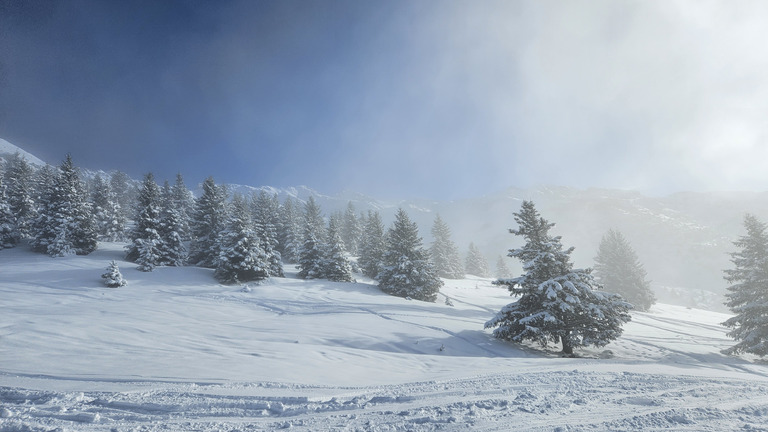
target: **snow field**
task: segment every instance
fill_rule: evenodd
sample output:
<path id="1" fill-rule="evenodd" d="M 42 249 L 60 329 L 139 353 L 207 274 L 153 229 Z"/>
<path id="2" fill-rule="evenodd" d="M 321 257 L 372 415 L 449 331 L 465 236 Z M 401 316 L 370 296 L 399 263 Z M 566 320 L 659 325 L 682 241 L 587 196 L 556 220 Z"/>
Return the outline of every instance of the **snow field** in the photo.
<path id="1" fill-rule="evenodd" d="M 286 266 L 287 277 L 244 286 L 219 286 L 210 269 L 161 267 L 150 273 L 137 272 L 134 264 L 123 261 L 123 244 L 106 243 L 90 256 L 53 259 L 29 252 L 24 245 L 0 253 L 0 431 L 273 430 L 277 429 L 401 431 L 412 430 L 768 430 L 768 369 L 755 359 L 722 356 L 720 350 L 733 344 L 720 324 L 728 315 L 657 304 L 649 313 L 635 313 L 621 339 L 602 349 L 579 351 L 583 358 L 560 358 L 555 348 L 520 347 L 493 339 L 482 324 L 513 299 L 485 279 L 446 280 L 436 304 L 385 296 L 369 279 L 354 283 L 298 280 L 292 267 Z M 115 289 L 105 287 L 99 275 L 114 258 L 129 285 Z M 614 357 L 601 360 L 604 350 L 610 350 Z M 444 305 L 446 295 L 455 306 Z"/>

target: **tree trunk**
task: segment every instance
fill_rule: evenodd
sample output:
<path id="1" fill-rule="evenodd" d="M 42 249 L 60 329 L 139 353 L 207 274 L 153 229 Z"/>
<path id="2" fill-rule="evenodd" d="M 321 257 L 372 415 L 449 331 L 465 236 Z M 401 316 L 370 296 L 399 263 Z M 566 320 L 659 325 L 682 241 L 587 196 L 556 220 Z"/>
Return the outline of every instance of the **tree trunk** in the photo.
<path id="1" fill-rule="evenodd" d="M 573 347 L 572 345 L 569 337 L 569 333 L 565 333 L 567 334 L 561 338 L 562 346 L 562 353 L 566 355 L 572 355 L 573 353 Z"/>

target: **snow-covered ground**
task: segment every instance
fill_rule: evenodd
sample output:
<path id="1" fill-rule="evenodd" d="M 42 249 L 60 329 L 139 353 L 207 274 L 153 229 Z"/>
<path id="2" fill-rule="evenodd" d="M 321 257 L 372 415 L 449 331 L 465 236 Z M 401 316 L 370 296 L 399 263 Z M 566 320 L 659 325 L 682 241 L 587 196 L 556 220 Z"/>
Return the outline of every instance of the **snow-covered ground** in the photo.
<path id="1" fill-rule="evenodd" d="M 0 251 L 0 431 L 144 431 L 321 430 L 382 431 L 459 430 L 539 431 L 610 430 L 768 431 L 768 366 L 753 358 L 724 357 L 719 351 L 733 343 L 720 325 L 727 315 L 658 304 L 648 313 L 635 313 L 622 338 L 603 349 L 580 351 L 582 358 L 560 358 L 557 353 L 495 341 L 482 324 L 511 300 L 507 292 L 484 279 L 448 280 L 437 303 L 432 304 L 385 296 L 367 279 L 354 284 L 296 280 L 294 268 L 286 267 L 289 277 L 241 287 L 217 285 L 210 270 L 195 268 L 159 268 L 150 274 L 137 271 L 134 265 L 123 261 L 122 244 L 101 244 L 99 250 L 86 257 L 51 258 L 31 253 L 24 247 Z M 103 287 L 100 277 L 111 259 L 117 260 L 129 286 L 114 289 Z"/>

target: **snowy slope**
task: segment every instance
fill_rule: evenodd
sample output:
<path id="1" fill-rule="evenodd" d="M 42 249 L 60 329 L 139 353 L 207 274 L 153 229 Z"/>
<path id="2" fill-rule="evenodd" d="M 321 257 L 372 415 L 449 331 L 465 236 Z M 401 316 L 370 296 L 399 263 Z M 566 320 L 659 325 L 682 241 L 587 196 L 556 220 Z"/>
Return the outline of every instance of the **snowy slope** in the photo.
<path id="1" fill-rule="evenodd" d="M 0 139 L 0 163 L 4 160 L 18 152 L 29 163 L 34 166 L 41 167 L 47 164 L 35 156 L 1 138 Z"/>
<path id="2" fill-rule="evenodd" d="M 732 343 L 719 325 L 727 315 L 657 304 L 650 313 L 636 313 L 623 338 L 608 346 L 614 357 L 602 358 L 604 350 L 581 350 L 582 359 L 560 358 L 556 352 L 516 346 L 492 339 L 482 324 L 512 298 L 485 279 L 447 280 L 437 304 L 423 303 L 383 295 L 368 279 L 352 284 L 296 280 L 294 269 L 287 267 L 289 277 L 245 287 L 223 286 L 215 283 L 210 270 L 195 268 L 160 268 L 145 274 L 123 260 L 122 244 L 102 244 L 97 252 L 85 257 L 51 258 L 29 252 L 24 246 L 0 252 L 0 431 L 55 430 L 78 431 L 167 430 L 171 431 L 268 430 L 291 427 L 295 430 L 616 430 L 768 430 L 768 369 L 754 359 L 727 357 L 718 352 Z M 99 276 L 112 258 L 118 261 L 129 286 L 116 289 L 102 287 Z M 444 305 L 446 295 L 455 306 Z"/>

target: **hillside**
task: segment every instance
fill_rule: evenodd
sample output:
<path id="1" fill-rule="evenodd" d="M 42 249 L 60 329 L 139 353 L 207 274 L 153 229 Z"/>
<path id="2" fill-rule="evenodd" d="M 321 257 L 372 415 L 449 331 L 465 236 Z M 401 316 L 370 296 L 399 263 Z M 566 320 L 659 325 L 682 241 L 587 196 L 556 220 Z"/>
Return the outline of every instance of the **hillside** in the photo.
<path id="1" fill-rule="evenodd" d="M 94 254 L 53 259 L 21 247 L 0 251 L 0 296 L 4 305 L 0 320 L 0 431 L 76 430 L 81 431 L 164 430 L 168 431 L 269 430 L 291 427 L 295 430 L 508 430 L 513 426 L 519 430 L 763 430 L 768 409 L 768 371 L 753 359 L 722 356 L 719 351 L 732 343 L 719 325 L 727 315 L 659 304 L 648 313 L 635 313 L 622 338 L 605 348 L 613 353 L 605 359 L 604 350 L 580 350 L 581 359 L 559 358 L 558 353 L 496 341 L 482 326 L 500 307 L 512 301 L 507 292 L 482 279 L 448 280 L 437 303 L 424 303 L 383 295 L 370 280 L 348 283 L 298 280 L 292 267 L 286 267 L 287 276 L 244 287 L 217 285 L 209 270 L 197 268 L 159 268 L 149 274 L 135 270 L 135 264 L 123 262 L 123 244 L 102 244 Z M 99 276 L 111 259 L 117 259 L 129 285 L 115 290 L 102 286 Z M 452 299 L 453 307 L 444 304 L 445 297 Z"/>

